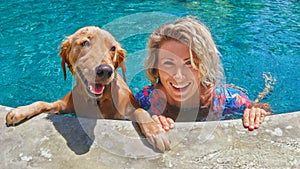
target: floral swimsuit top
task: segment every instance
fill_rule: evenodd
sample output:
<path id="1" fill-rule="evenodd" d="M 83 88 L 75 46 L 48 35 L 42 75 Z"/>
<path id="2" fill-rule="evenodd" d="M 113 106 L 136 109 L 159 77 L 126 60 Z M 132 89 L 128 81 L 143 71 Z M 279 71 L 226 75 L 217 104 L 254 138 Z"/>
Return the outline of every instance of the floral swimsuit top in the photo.
<path id="1" fill-rule="evenodd" d="M 215 112 L 214 115 L 219 120 L 238 119 L 243 117 L 244 110 L 249 107 L 251 102 L 246 94 L 239 90 L 234 88 L 232 88 L 227 85 L 218 85 L 220 86 L 215 86 L 214 90 L 213 95 L 212 111 Z M 153 90 L 153 86 L 147 86 L 135 94 L 135 99 L 140 105 L 140 107 L 148 111 L 152 115 L 160 115 L 163 113 L 160 108 L 161 104 L 159 101 L 157 90 Z"/>

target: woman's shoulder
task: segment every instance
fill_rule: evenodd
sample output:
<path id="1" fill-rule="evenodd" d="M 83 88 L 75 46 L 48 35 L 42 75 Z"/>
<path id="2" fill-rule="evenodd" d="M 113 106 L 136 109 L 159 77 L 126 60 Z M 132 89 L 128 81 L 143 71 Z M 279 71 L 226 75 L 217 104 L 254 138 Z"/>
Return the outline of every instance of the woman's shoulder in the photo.
<path id="1" fill-rule="evenodd" d="M 153 89 L 153 86 L 146 86 L 144 87 L 135 94 L 135 98 L 145 97 L 149 96 Z"/>
<path id="2" fill-rule="evenodd" d="M 149 109 L 151 104 L 150 101 L 150 95 L 153 89 L 153 86 L 146 86 L 144 87 L 134 95 L 136 102 L 138 102 L 140 106 L 141 107 L 147 110 Z"/>
<path id="3" fill-rule="evenodd" d="M 246 90 L 238 86 L 231 85 L 225 84 L 223 85 L 216 85 L 215 88 L 215 94 L 216 96 L 220 95 L 228 97 L 235 97 L 239 95 L 240 96 L 247 97 L 248 99 L 247 93 L 246 95 L 247 91 Z"/>
<path id="4" fill-rule="evenodd" d="M 216 86 L 216 91 L 214 94 L 214 110 L 222 110 L 222 115 L 221 119 L 238 119 L 242 117 L 245 108 L 249 107 L 251 102 L 248 97 L 245 93 L 244 89 L 237 86 L 231 85 L 218 85 L 220 86 Z"/>
<path id="5" fill-rule="evenodd" d="M 219 85 L 215 87 L 214 98 L 214 102 L 219 106 L 224 105 L 222 106 L 228 107 L 228 105 L 233 105 L 238 107 L 244 104 L 247 108 L 249 106 L 251 102 L 247 94 L 245 94 L 242 88 L 231 86 L 233 85 Z"/>

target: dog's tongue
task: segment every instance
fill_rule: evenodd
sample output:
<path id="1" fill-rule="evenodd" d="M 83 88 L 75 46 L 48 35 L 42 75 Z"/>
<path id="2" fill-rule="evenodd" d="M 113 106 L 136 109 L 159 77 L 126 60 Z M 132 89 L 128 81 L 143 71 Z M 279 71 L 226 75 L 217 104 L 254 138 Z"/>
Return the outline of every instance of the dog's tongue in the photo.
<path id="1" fill-rule="evenodd" d="M 105 87 L 103 85 L 99 84 L 89 84 L 89 90 L 94 94 L 98 95 L 103 93 Z"/>

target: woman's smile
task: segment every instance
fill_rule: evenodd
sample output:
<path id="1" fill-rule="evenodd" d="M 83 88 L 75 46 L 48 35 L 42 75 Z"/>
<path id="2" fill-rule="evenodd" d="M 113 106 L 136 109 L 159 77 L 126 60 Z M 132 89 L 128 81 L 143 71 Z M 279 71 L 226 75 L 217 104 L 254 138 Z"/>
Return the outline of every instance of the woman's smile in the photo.
<path id="1" fill-rule="evenodd" d="M 180 92 L 184 92 L 188 87 L 189 86 L 191 85 L 191 82 L 186 83 L 182 84 L 177 84 L 170 82 L 170 84 L 174 89 L 175 91 Z"/>

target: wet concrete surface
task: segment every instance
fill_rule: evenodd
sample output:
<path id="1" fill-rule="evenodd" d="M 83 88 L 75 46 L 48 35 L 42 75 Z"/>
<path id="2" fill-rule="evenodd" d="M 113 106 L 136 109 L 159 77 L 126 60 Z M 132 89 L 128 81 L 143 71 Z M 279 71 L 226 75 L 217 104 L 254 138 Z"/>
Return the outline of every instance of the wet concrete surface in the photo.
<path id="1" fill-rule="evenodd" d="M 91 168 L 152 168 L 181 168 L 274 168 L 300 168 L 300 112 L 296 112 L 270 116 L 266 118 L 264 123 L 256 131 L 249 131 L 242 126 L 242 120 L 235 120 L 208 122 L 180 123 L 176 123 L 176 127 L 167 133 L 172 141 L 171 151 L 161 153 L 150 146 L 142 135 L 140 135 L 138 127 L 134 123 L 129 121 L 88 119 L 44 114 L 35 117 L 15 127 L 7 127 L 5 124 L 5 117 L 6 113 L 10 108 L 4 106 L 0 106 L 1 154 L 0 168 L 30 168 L 39 169 L 68 168 L 78 169 Z"/>

